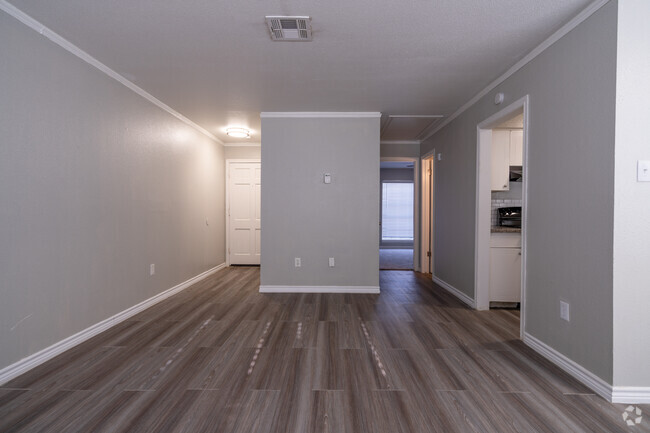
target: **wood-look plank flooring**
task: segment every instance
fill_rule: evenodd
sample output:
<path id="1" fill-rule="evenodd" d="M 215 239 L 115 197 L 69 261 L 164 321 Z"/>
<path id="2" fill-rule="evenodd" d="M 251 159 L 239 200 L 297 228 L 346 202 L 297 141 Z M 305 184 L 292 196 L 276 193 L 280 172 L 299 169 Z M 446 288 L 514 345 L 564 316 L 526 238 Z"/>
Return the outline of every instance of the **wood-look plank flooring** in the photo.
<path id="1" fill-rule="evenodd" d="M 472 311 L 430 281 L 430 277 L 412 272 L 391 271 L 381 272 L 381 295 L 325 294 L 259 294 L 259 268 L 227 268 L 0 387 L 0 431 L 97 432 L 348 432 L 352 433 L 461 432 L 650 432 L 650 405 L 642 405 L 643 423 L 629 428 L 621 417 L 627 405 L 609 404 L 532 351 L 518 339 L 519 312 L 506 310 Z"/>
<path id="2" fill-rule="evenodd" d="M 379 262 L 381 270 L 413 270 L 413 248 L 408 249 L 380 248 L 379 253 Z"/>

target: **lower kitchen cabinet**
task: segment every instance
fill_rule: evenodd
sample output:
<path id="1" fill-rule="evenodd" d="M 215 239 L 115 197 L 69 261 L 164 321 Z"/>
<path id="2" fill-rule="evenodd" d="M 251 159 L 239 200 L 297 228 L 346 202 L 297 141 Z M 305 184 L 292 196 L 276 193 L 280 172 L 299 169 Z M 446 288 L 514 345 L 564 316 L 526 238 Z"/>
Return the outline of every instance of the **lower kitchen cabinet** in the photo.
<path id="1" fill-rule="evenodd" d="M 521 302 L 521 269 L 522 263 L 521 259 L 520 236 L 512 236 L 512 240 L 505 238 L 502 235 L 497 237 L 497 242 L 493 242 L 490 251 L 490 302 Z"/>

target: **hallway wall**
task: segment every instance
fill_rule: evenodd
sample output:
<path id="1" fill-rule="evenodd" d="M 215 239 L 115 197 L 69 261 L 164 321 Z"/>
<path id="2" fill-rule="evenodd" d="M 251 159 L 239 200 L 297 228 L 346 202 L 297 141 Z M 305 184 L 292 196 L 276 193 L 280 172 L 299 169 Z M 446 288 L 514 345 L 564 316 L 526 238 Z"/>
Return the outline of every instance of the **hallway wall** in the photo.
<path id="1" fill-rule="evenodd" d="M 614 165 L 614 121 L 615 115 L 617 2 L 612 0 L 512 75 L 420 146 L 422 155 L 434 148 L 442 154 L 442 161 L 436 161 L 435 180 L 435 271 L 437 276 L 468 296 L 474 299 L 476 169 L 477 157 L 477 124 L 527 94 L 530 98 L 529 135 L 528 203 L 526 297 L 526 332 L 611 384 L 612 378 L 612 316 Z M 559 300 L 570 302 L 571 322 L 559 318 Z M 501 91 L 506 97 L 502 105 L 494 105 L 494 96 Z"/>
<path id="2" fill-rule="evenodd" d="M 172 287 L 225 261 L 224 160 L 222 146 L 8 15 L 0 11 L 0 166 L 0 313 L 0 369 Z M 155 264 L 155 275 L 149 276 L 150 264 Z"/>

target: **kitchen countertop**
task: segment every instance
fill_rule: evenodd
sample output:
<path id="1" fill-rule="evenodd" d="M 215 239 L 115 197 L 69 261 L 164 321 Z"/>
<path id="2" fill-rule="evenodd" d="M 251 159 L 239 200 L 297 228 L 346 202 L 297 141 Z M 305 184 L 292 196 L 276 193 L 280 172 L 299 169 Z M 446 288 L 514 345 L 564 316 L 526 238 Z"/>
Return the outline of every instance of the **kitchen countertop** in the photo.
<path id="1" fill-rule="evenodd" d="M 521 228 L 514 227 L 500 226 L 492 226 L 491 229 L 491 233 L 521 233 Z"/>

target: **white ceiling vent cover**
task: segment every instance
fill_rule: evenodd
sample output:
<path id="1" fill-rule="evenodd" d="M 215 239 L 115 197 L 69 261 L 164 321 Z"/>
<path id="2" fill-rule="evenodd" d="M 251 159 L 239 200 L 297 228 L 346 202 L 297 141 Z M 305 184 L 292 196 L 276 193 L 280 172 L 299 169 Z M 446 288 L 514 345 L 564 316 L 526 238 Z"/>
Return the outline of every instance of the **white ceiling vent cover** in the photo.
<path id="1" fill-rule="evenodd" d="M 273 41 L 312 41 L 311 18 L 308 16 L 266 16 L 266 21 Z"/>

